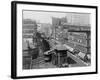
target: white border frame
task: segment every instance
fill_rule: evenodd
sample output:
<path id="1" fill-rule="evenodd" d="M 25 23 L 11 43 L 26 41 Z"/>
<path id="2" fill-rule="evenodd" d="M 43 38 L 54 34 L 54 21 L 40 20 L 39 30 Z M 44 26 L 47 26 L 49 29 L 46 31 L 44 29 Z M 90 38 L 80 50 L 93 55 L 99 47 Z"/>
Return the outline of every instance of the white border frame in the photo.
<path id="1" fill-rule="evenodd" d="M 32 76 L 43 75 L 58 74 L 62 74 L 77 73 L 91 72 L 95 72 L 96 70 L 96 42 L 95 44 L 96 40 L 96 31 L 95 33 L 96 29 L 96 9 L 86 8 L 67 7 L 53 6 L 38 5 L 22 4 L 17 4 L 17 27 L 16 25 L 17 29 L 17 54 L 16 52 L 17 56 L 17 76 Z M 75 12 L 87 13 L 91 13 L 91 44 L 92 42 L 91 47 L 92 52 L 91 55 L 91 66 L 83 67 L 77 67 L 65 68 L 61 68 L 45 69 L 37 69 L 33 70 L 35 69 L 31 70 L 22 70 L 22 11 L 23 9 L 26 10 L 24 9 L 29 10 L 38 10 L 53 11 L 72 12 L 72 11 Z"/>

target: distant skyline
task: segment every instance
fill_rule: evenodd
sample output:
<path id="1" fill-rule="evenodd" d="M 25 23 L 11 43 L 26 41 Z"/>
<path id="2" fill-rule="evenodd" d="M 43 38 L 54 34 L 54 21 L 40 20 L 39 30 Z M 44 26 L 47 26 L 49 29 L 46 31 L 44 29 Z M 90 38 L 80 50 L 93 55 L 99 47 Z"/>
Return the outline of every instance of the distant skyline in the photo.
<path id="1" fill-rule="evenodd" d="M 40 23 L 48 23 L 52 24 L 52 17 L 63 18 L 61 17 L 66 17 L 68 22 L 68 23 L 82 25 L 89 25 L 90 23 L 90 14 L 86 14 L 82 13 L 84 14 L 80 13 L 82 14 L 78 13 L 68 13 L 70 12 L 63 13 L 57 12 L 59 13 L 55 12 L 49 12 L 51 11 L 48 12 L 44 11 L 46 12 L 42 11 L 23 11 L 23 19 L 30 19 L 35 20 Z"/>
<path id="2" fill-rule="evenodd" d="M 36 22 L 44 23 L 48 23 L 52 24 L 52 17 L 58 17 L 59 18 L 67 16 L 66 15 L 66 13 L 62 13 L 50 12 L 44 12 L 30 11 L 24 11 L 23 14 L 23 18 L 26 19 L 30 19 L 38 21 Z"/>

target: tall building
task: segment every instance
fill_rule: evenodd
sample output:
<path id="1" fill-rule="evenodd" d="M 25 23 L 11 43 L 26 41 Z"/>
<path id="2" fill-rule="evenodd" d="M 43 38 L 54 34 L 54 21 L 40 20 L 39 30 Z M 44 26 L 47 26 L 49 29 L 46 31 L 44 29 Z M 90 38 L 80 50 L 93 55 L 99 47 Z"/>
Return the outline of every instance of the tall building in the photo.
<path id="1" fill-rule="evenodd" d="M 37 26 L 36 22 L 30 19 L 24 19 L 22 25 L 22 41 L 23 39 L 22 44 L 23 49 L 27 49 L 28 44 L 28 40 L 31 44 L 34 42 L 32 42 L 32 38 L 34 33 L 37 32 Z M 32 45 L 31 45 L 31 46 L 32 46 Z"/>
<path id="2" fill-rule="evenodd" d="M 75 26 L 77 25 L 73 25 L 69 24 L 71 25 L 68 24 L 64 25 L 65 30 L 67 27 L 68 31 L 68 41 L 66 41 L 66 44 L 70 46 L 75 49 L 77 49 L 84 53 L 91 53 L 89 49 L 90 47 L 91 38 L 90 40 L 91 37 L 90 32 L 91 32 L 90 30 L 90 26 L 81 26 L 79 25 Z"/>
<path id="3" fill-rule="evenodd" d="M 65 17 L 60 18 L 52 17 L 52 24 L 53 36 L 55 39 L 61 39 L 61 38 L 63 34 L 63 30 L 62 32 L 63 28 L 62 24 L 67 23 L 67 18 Z"/>
<path id="4" fill-rule="evenodd" d="M 24 19 L 23 22 L 23 28 L 22 26 L 23 32 L 23 38 L 25 39 L 32 38 L 33 32 L 34 34 L 37 30 L 37 25 L 36 21 L 32 21 L 31 19 Z"/>
<path id="5" fill-rule="evenodd" d="M 81 13 L 69 12 L 70 13 L 66 13 L 66 16 L 68 20 L 67 21 L 69 24 L 83 26 L 89 26 L 91 24 L 90 21 L 90 14 L 88 13 Z"/>

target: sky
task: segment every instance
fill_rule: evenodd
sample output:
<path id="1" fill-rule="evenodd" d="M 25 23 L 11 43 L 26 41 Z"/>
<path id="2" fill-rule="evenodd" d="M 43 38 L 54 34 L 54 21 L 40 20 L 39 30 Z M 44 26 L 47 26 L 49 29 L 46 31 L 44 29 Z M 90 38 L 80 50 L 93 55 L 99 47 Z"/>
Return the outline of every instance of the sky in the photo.
<path id="1" fill-rule="evenodd" d="M 66 17 L 68 21 L 68 23 L 76 24 L 81 25 L 86 25 L 90 24 L 90 14 L 77 13 L 73 13 L 65 12 L 67 13 L 53 12 L 48 12 L 44 11 L 46 12 L 42 11 L 30 11 L 26 10 L 28 11 L 23 11 L 23 19 L 30 19 L 38 21 L 36 22 L 44 23 L 48 23 L 52 24 L 52 17 L 63 18 L 61 17 Z"/>
<path id="2" fill-rule="evenodd" d="M 23 11 L 23 18 L 26 19 L 30 19 L 35 20 L 41 23 L 51 23 L 52 25 L 52 17 L 58 17 L 56 18 L 60 17 L 59 18 L 67 16 L 66 15 L 66 13 L 62 13 L 50 12 L 45 12 L 31 11 Z"/>

